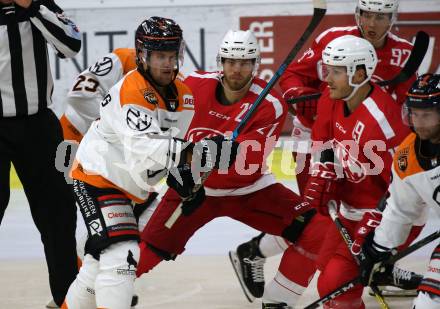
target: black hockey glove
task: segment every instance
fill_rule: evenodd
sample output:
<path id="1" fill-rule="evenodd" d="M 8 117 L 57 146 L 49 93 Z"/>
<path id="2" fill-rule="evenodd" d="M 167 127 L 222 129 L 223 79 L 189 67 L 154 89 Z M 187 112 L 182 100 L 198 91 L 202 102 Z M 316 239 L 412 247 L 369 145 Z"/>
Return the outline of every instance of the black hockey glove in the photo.
<path id="1" fill-rule="evenodd" d="M 312 208 L 302 214 L 295 217 L 295 218 L 289 226 L 283 230 L 282 235 L 283 237 L 293 243 L 295 243 L 300 236 L 307 225 L 311 220 L 317 212 L 316 209 Z"/>
<path id="2" fill-rule="evenodd" d="M 391 256 L 391 250 L 375 243 L 373 239 L 374 237 L 374 232 L 371 232 L 366 238 L 362 248 L 362 250 L 366 258 L 364 261 L 361 261 L 360 270 L 361 282 L 364 286 L 368 286 L 372 283 L 374 275 L 377 273 L 385 272 L 386 269 L 383 263 L 385 261 Z"/>
<path id="3" fill-rule="evenodd" d="M 185 217 L 190 215 L 197 209 L 202 205 L 206 197 L 205 194 L 205 190 L 203 186 L 199 189 L 199 190 L 195 192 L 187 199 L 182 201 L 182 213 Z"/>
<path id="4" fill-rule="evenodd" d="M 203 185 L 198 191 L 194 192 L 193 191 L 196 182 L 193 177 L 193 173 L 189 164 L 184 164 L 171 170 L 167 178 L 167 185 L 171 188 L 175 190 L 182 198 L 182 214 L 186 216 L 190 215 L 204 202 L 205 198 L 205 191 Z"/>
<path id="5" fill-rule="evenodd" d="M 200 162 L 200 166 L 209 170 L 214 169 L 227 169 L 232 166 L 235 161 L 238 151 L 239 143 L 228 139 L 221 135 L 217 135 L 209 138 L 203 139 L 195 144 L 193 151 L 193 165 L 196 159 Z"/>
<path id="6" fill-rule="evenodd" d="M 188 198 L 192 196 L 194 187 L 196 182 L 193 178 L 193 175 L 190 164 L 186 163 L 170 170 L 166 181 L 168 186 L 173 189 L 184 199 Z"/>

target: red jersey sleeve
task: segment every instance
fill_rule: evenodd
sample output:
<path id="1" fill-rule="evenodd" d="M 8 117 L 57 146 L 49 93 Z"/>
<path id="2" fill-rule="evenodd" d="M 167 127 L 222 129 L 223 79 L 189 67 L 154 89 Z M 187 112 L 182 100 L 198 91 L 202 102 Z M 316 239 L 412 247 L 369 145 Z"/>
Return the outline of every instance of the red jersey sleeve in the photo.
<path id="1" fill-rule="evenodd" d="M 300 87 L 305 86 L 318 89 L 321 82 L 318 76 L 317 71 L 317 64 L 320 60 L 322 55 L 322 51 L 325 46 L 321 44 L 314 41 L 311 47 L 306 51 L 304 53 L 301 58 L 296 61 L 292 62 L 288 67 L 285 72 L 280 79 L 280 86 L 283 93 L 284 93 L 291 88 L 296 87 Z"/>

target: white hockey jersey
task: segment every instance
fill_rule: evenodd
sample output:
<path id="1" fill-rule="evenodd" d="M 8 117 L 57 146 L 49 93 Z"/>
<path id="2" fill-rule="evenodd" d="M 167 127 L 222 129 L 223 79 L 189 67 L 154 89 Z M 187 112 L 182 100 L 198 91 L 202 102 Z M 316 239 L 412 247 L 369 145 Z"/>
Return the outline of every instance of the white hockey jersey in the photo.
<path id="1" fill-rule="evenodd" d="M 387 200 L 387 205 L 383 213 L 383 217 L 380 225 L 376 228 L 374 240 L 377 244 L 389 248 L 394 248 L 402 244 L 406 240 L 412 226 L 422 216 L 426 213 L 427 207 L 433 207 L 438 214 L 440 214 L 440 154 L 432 158 L 426 158 L 417 154 L 421 142 L 413 132 L 405 139 L 399 147 L 394 157 L 392 169 L 392 181 L 389 188 L 389 196 Z"/>
<path id="2" fill-rule="evenodd" d="M 184 143 L 174 138 L 184 138 L 194 113 L 194 102 L 192 94 L 188 87 L 177 78 L 170 89 L 171 93 L 166 100 L 159 93 L 137 70 L 133 70 L 111 88 L 100 104 L 100 119 L 93 122 L 81 142 L 76 155 L 72 171 L 72 177 L 85 182 L 99 188 L 115 188 L 124 192 L 136 202 L 141 202 L 146 199 L 151 185 L 155 185 L 165 174 L 167 170 L 179 162 Z M 175 96 L 175 100 L 169 98 Z"/>
<path id="3" fill-rule="evenodd" d="M 100 103 L 111 87 L 117 83 L 122 77 L 130 71 L 136 68 L 135 57 L 135 50 L 131 48 L 119 48 L 101 58 L 93 65 L 79 74 L 67 96 L 65 113 L 61 118 L 61 122 L 63 129 L 64 139 L 80 141 L 90 126 L 93 121 L 99 118 L 99 109 Z"/>

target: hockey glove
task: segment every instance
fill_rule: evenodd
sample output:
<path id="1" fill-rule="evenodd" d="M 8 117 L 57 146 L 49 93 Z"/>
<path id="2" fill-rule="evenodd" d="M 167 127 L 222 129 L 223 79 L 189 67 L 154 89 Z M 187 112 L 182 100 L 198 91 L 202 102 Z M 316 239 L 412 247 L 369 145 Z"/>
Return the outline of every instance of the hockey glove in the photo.
<path id="1" fill-rule="evenodd" d="M 182 214 L 185 216 L 189 216 L 190 215 L 197 209 L 202 205 L 206 198 L 205 191 L 204 187 L 202 186 L 199 190 L 193 193 L 192 194 L 189 198 L 182 201 L 182 207 L 181 205 L 182 210 Z"/>
<path id="2" fill-rule="evenodd" d="M 192 174 L 191 166 L 188 164 L 184 164 L 171 170 L 167 178 L 167 185 L 176 191 L 182 199 L 182 214 L 187 216 L 191 214 L 204 202 L 205 198 L 205 191 L 203 185 L 197 192 L 193 192 L 196 182 L 193 177 L 196 173 Z"/>
<path id="3" fill-rule="evenodd" d="M 318 162 L 313 165 L 311 169 L 311 174 L 306 185 L 304 192 L 305 201 L 309 202 L 320 214 L 329 216 L 327 203 L 331 200 L 335 200 L 339 205 L 339 201 L 337 197 L 337 187 L 339 181 L 336 172 L 336 165 L 328 162 L 324 163 Z"/>
<path id="4" fill-rule="evenodd" d="M 303 231 L 307 225 L 311 220 L 316 213 L 316 209 L 312 208 L 305 212 L 300 215 L 296 216 L 292 222 L 288 227 L 283 230 L 282 235 L 283 237 L 293 243 L 297 241 L 297 240 L 301 235 Z"/>
<path id="5" fill-rule="evenodd" d="M 176 191 L 182 199 L 188 198 L 192 195 L 195 184 L 195 180 L 193 178 L 193 174 L 190 165 L 186 163 L 170 170 L 166 181 L 168 186 Z"/>
<path id="6" fill-rule="evenodd" d="M 232 166 L 236 158 L 238 150 L 239 143 L 234 141 L 229 140 L 222 135 L 219 135 L 204 139 L 203 139 L 195 144 L 193 151 L 193 164 L 195 159 L 200 161 L 200 166 L 209 169 L 207 170 L 218 169 L 227 169 Z"/>
<path id="7" fill-rule="evenodd" d="M 295 103 L 297 104 L 292 104 L 293 109 L 291 109 L 291 113 L 292 112 L 303 120 L 306 119 L 305 124 L 312 124 L 316 117 L 317 109 L 317 105 L 318 99 L 312 99 L 306 101 Z M 292 87 L 283 94 L 283 98 L 286 100 L 297 98 L 302 96 L 314 94 L 319 92 L 319 90 L 313 88 L 307 87 Z"/>
<path id="8" fill-rule="evenodd" d="M 386 268 L 383 262 L 387 260 L 391 255 L 391 249 L 383 247 L 379 245 L 374 242 L 374 232 L 370 232 L 365 239 L 362 249 L 365 256 L 365 260 L 361 261 L 360 268 L 361 283 L 365 286 L 367 286 L 371 284 L 375 274 L 385 272 Z"/>
<path id="9" fill-rule="evenodd" d="M 353 238 L 354 240 L 351 248 L 351 252 L 355 255 L 359 254 L 367 236 L 368 235 L 375 230 L 375 228 L 379 225 L 382 218 L 382 213 L 376 210 L 372 210 L 365 213 L 362 218 L 359 222 L 355 230 L 354 236 Z"/>

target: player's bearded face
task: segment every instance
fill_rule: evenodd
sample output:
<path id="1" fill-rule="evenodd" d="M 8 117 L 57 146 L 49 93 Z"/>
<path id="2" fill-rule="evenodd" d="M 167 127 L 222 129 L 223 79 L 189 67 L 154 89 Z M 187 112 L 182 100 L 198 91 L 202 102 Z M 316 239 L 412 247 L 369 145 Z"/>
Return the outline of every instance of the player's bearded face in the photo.
<path id="1" fill-rule="evenodd" d="M 432 142 L 440 143 L 440 113 L 437 108 L 411 108 L 410 115 L 410 122 L 416 132 L 422 140 L 429 140 Z"/>
<path id="2" fill-rule="evenodd" d="M 150 51 L 148 59 L 146 66 L 148 69 L 151 76 L 158 85 L 162 86 L 166 86 L 170 84 L 173 80 L 178 61 L 177 54 L 175 51 Z"/>
<path id="3" fill-rule="evenodd" d="M 389 31 L 391 24 L 391 14 L 380 13 L 368 12 L 364 11 L 360 16 L 360 26 L 362 27 L 363 33 L 364 38 L 374 45 L 374 43 L 383 38 L 385 34 Z"/>
<path id="4" fill-rule="evenodd" d="M 230 89 L 235 91 L 240 90 L 247 85 L 251 78 L 252 78 L 252 74 L 254 66 L 254 61 L 251 59 L 224 59 L 223 65 L 224 81 Z"/>
<path id="5" fill-rule="evenodd" d="M 328 84 L 331 99 L 342 99 L 349 96 L 352 92 L 352 88 L 349 84 L 347 75 L 346 68 L 341 66 L 337 66 L 323 65 L 322 70 L 322 75 L 324 79 Z"/>

